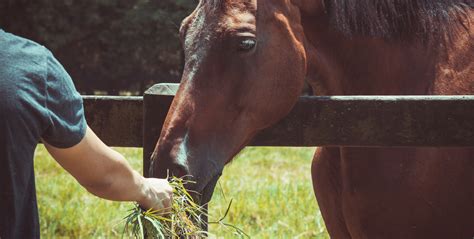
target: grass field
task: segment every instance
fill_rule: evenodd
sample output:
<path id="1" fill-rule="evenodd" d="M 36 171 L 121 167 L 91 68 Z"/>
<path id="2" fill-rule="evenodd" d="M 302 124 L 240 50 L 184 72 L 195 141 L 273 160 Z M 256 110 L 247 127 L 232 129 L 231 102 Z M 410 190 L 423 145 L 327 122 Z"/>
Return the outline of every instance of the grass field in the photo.
<path id="1" fill-rule="evenodd" d="M 325 228 L 312 191 L 310 176 L 310 168 L 312 156 L 314 149 L 308 148 L 247 148 L 226 168 L 210 204 L 210 210 L 211 220 L 217 220 L 224 214 L 230 199 L 234 199 L 229 213 L 225 220 L 241 228 L 253 238 L 328 238 Z M 132 203 L 121 203 L 105 201 L 91 195 L 86 191 L 54 161 L 49 157 L 43 146 L 39 146 L 36 152 L 35 165 L 38 201 L 40 214 L 41 234 L 43 238 L 63 237 L 76 238 L 114 238 L 122 236 L 124 224 L 122 218 L 127 215 L 127 210 L 132 207 Z M 126 156 L 132 166 L 136 169 L 141 171 L 142 149 L 125 149 L 116 149 Z M 220 238 L 238 238 L 232 232 L 212 225 L 209 231 Z"/>

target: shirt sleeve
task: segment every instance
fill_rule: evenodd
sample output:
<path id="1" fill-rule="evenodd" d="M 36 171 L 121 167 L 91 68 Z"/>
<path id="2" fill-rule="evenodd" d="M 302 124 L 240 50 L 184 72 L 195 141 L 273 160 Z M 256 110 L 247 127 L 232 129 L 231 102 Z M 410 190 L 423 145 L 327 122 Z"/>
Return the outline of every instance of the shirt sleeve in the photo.
<path id="1" fill-rule="evenodd" d="M 79 143 L 83 138 L 86 132 L 87 124 L 85 118 L 82 98 L 75 88 L 72 79 L 63 67 L 50 52 L 47 58 L 46 100 L 45 106 L 49 117 L 49 126 L 42 137 L 45 142 L 59 148 L 69 148 Z"/>

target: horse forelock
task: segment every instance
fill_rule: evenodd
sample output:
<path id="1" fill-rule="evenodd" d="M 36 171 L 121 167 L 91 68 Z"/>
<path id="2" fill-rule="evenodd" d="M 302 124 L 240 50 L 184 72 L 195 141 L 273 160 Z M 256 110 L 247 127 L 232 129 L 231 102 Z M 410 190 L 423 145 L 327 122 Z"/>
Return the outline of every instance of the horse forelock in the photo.
<path id="1" fill-rule="evenodd" d="M 458 29 L 467 18 L 467 16 L 474 6 L 472 0 L 323 0 L 326 9 L 326 13 L 329 17 L 334 27 L 345 34 L 351 36 L 367 36 L 380 37 L 388 39 L 399 39 L 416 38 L 428 41 L 435 40 L 439 40 L 449 36 Z"/>

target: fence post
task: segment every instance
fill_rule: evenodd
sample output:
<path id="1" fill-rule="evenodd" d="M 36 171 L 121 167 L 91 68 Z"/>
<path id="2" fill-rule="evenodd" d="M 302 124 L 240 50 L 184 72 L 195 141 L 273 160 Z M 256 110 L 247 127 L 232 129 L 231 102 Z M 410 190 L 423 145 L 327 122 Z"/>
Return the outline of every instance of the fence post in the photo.
<path id="1" fill-rule="evenodd" d="M 148 89 L 144 94 L 143 101 L 143 173 L 145 177 L 149 177 L 150 158 L 161 132 L 162 127 L 175 94 L 176 94 L 179 84 L 161 83 L 162 84 L 157 84 Z"/>

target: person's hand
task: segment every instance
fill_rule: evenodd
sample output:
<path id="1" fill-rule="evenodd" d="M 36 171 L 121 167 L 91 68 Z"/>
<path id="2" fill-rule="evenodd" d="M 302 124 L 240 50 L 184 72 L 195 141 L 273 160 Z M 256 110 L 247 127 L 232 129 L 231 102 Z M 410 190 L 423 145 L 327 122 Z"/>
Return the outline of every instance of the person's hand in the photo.
<path id="1" fill-rule="evenodd" d="M 138 201 L 141 207 L 147 210 L 150 209 L 155 210 L 161 213 L 165 213 L 170 211 L 172 203 L 173 188 L 171 187 L 166 179 L 149 178 L 145 178 L 143 185 L 144 191 L 143 189 L 144 195 L 142 201 Z"/>

